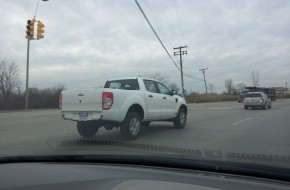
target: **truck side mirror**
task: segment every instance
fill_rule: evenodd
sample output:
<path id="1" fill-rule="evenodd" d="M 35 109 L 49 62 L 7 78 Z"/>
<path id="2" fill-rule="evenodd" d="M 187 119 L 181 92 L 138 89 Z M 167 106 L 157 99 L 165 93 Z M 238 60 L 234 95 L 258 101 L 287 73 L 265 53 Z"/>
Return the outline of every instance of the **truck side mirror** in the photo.
<path id="1" fill-rule="evenodd" d="M 177 95 L 177 91 L 176 90 L 172 90 L 172 95 Z"/>

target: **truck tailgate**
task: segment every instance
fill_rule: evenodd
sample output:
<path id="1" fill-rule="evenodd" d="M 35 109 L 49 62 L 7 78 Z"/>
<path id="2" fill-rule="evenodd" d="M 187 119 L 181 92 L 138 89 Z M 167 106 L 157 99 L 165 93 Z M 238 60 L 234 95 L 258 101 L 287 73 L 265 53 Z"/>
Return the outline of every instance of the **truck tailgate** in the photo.
<path id="1" fill-rule="evenodd" d="M 102 111 L 102 93 L 103 89 L 99 88 L 101 89 L 89 89 L 69 90 L 64 90 L 62 93 L 62 111 L 70 111 L 85 112 Z"/>

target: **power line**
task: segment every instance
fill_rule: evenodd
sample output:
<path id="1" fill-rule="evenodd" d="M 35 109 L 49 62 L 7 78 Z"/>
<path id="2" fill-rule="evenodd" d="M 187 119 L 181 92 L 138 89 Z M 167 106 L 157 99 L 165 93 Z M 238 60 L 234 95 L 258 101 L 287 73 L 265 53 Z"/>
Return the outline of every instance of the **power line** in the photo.
<path id="1" fill-rule="evenodd" d="M 193 84 L 201 82 L 204 82 L 202 81 L 196 81 L 192 82 L 186 84 L 190 85 L 188 84 Z"/>
<path id="2" fill-rule="evenodd" d="M 178 67 L 176 63 L 173 59 L 171 55 L 170 55 L 168 51 L 164 45 L 156 32 L 150 22 L 143 10 L 140 5 L 138 1 L 139 0 L 135 0 L 136 3 L 142 14 L 146 20 L 150 27 L 153 32 L 164 49 L 172 61 L 179 71 L 181 71 L 179 67 Z M 198 80 L 203 80 L 192 76 L 188 74 L 184 74 L 188 77 Z"/>
<path id="3" fill-rule="evenodd" d="M 151 12 L 151 8 L 148 2 L 146 1 L 148 0 L 144 0 L 145 7 L 146 7 L 149 13 L 152 17 L 154 22 L 155 22 L 158 32 L 159 30 L 160 35 L 164 37 L 163 40 L 168 43 L 173 47 L 171 41 L 169 41 L 167 35 L 163 32 L 159 26 L 160 26 L 160 24 L 158 20 L 155 16 L 153 12 L 153 9 Z"/>
<path id="4" fill-rule="evenodd" d="M 178 45 L 182 45 L 181 44 L 179 40 L 178 36 L 175 31 L 172 25 L 170 24 L 168 16 L 164 7 L 161 1 L 162 0 L 159 0 L 159 2 L 164 13 L 167 19 L 169 26 L 173 32 L 173 35 L 176 37 Z"/>
<path id="5" fill-rule="evenodd" d="M 200 81 L 204 81 L 205 80 L 195 77 L 194 77 L 186 73 L 183 73 L 184 75 L 190 78 L 195 79 Z"/>
<path id="6" fill-rule="evenodd" d="M 165 31 L 164 33 L 159 26 L 160 26 L 160 24 L 157 18 L 154 14 L 154 13 L 153 9 L 151 12 L 151 8 L 147 0 L 143 0 L 146 7 L 151 16 L 152 16 L 153 20 L 154 21 L 155 21 L 156 26 L 160 33 L 159 36 L 164 36 L 164 39 L 165 43 L 169 44 L 172 48 L 173 47 L 175 46 L 173 45 L 171 40 L 168 40 L 168 36 Z M 174 56 L 175 60 L 175 62 L 178 62 L 178 58 L 177 60 Z M 166 15 L 167 17 L 167 14 Z"/>
<path id="7" fill-rule="evenodd" d="M 177 65 L 173 59 L 164 45 L 156 32 L 148 19 L 143 10 L 138 2 L 138 0 L 135 0 L 135 2 L 140 10 L 142 14 L 146 20 L 153 32 L 157 38 L 164 49 L 174 64 L 177 68 L 179 71 L 180 69 Z"/>
<path id="8" fill-rule="evenodd" d="M 183 43 L 185 43 L 185 39 L 184 36 L 180 21 L 180 17 L 179 16 L 177 7 L 176 2 L 175 0 L 172 0 L 174 4 L 176 13 L 177 15 L 179 26 L 180 31 L 183 39 L 184 41 Z"/>

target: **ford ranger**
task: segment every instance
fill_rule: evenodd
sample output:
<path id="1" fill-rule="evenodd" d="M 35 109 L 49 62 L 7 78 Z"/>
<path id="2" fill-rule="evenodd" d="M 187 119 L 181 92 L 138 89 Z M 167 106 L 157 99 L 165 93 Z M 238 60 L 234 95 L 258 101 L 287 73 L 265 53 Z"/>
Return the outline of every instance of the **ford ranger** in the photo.
<path id="1" fill-rule="evenodd" d="M 77 129 L 80 135 L 84 137 L 92 137 L 96 134 L 100 127 L 110 130 L 119 126 L 121 134 L 125 139 L 130 140 L 136 139 L 140 135 L 142 128 L 148 126 L 153 121 L 166 121 L 173 122 L 175 127 L 176 128 L 180 129 L 185 127 L 187 118 L 187 106 L 184 98 L 178 95 L 176 91 L 172 91 L 162 83 L 153 79 L 149 79 L 139 76 L 137 77 L 123 78 L 108 80 L 105 84 L 104 88 L 90 89 L 66 90 L 62 91 L 59 102 L 62 118 L 68 120 L 72 120 L 77 122 Z"/>

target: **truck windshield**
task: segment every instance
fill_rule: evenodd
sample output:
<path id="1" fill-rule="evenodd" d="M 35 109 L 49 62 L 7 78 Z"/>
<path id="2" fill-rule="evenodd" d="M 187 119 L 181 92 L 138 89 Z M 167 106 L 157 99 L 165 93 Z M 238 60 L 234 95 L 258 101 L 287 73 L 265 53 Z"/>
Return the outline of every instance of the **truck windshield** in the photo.
<path id="1" fill-rule="evenodd" d="M 105 88 L 117 89 L 132 90 L 139 90 L 139 87 L 137 79 L 128 79 L 124 80 L 119 80 L 107 81 L 104 87 Z"/>
<path id="2" fill-rule="evenodd" d="M 240 94 L 246 94 L 250 91 L 241 91 Z"/>

